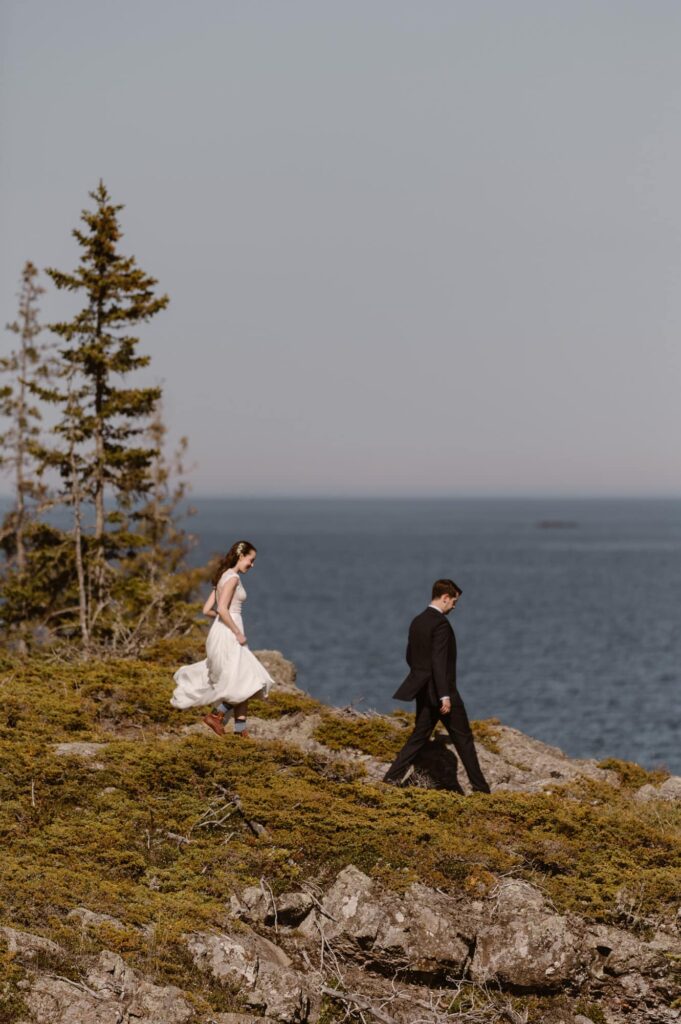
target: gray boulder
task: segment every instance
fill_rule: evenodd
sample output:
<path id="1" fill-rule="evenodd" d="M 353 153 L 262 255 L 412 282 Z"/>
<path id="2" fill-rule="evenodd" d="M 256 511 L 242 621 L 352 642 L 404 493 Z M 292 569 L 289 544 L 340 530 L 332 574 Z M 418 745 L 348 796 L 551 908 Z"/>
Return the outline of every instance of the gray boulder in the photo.
<path id="1" fill-rule="evenodd" d="M 187 1024 L 194 1019 L 194 1011 L 180 990 L 172 986 L 161 987 L 147 981 L 126 965 L 120 956 L 109 951 L 103 951 L 83 982 L 70 981 L 62 977 L 39 973 L 29 976 L 23 984 L 23 998 L 31 1016 L 24 1024 L 67 1024 L 176 1024 Z"/>
<path id="2" fill-rule="evenodd" d="M 0 928 L 0 934 L 4 937 L 8 952 L 14 955 L 20 963 L 29 964 L 44 954 L 56 956 L 62 955 L 63 951 L 60 946 L 48 939 L 6 926 Z"/>
<path id="3" fill-rule="evenodd" d="M 590 971 L 593 986 L 601 992 L 625 999 L 630 1003 L 647 1005 L 652 1015 L 652 1008 L 659 1004 L 670 1006 L 681 996 L 681 979 L 677 966 L 681 959 L 681 941 L 673 936 L 659 934 L 649 941 L 644 941 L 622 929 L 599 925 L 588 930 L 587 942 L 592 956 Z"/>
<path id="4" fill-rule="evenodd" d="M 305 892 L 288 892 L 275 897 L 261 886 L 252 886 L 243 890 L 240 897 L 233 896 L 230 901 L 230 909 L 235 916 L 248 921 L 261 923 L 270 926 L 296 928 L 305 918 L 315 906 L 315 902 L 310 894 Z"/>
<path id="5" fill-rule="evenodd" d="M 663 800 L 670 801 L 681 800 L 681 777 L 677 776 L 672 776 L 659 785 L 647 784 L 638 789 L 634 795 L 634 799 L 644 803 L 653 800 Z"/>
<path id="6" fill-rule="evenodd" d="M 186 945 L 197 968 L 243 996 L 244 1003 L 271 1019 L 286 1024 L 301 1024 L 314 1018 L 313 1008 L 316 1002 L 302 974 L 293 968 L 291 961 L 284 951 L 273 943 L 248 928 L 232 934 L 196 933 L 185 936 Z"/>
<path id="7" fill-rule="evenodd" d="M 313 910 L 300 927 L 300 931 L 312 938 L 321 935 L 340 950 L 359 958 L 383 972 L 391 972 L 401 969 L 434 981 L 450 974 L 462 977 L 470 954 L 470 925 L 457 914 L 455 904 L 424 886 L 414 885 L 403 898 L 386 890 L 352 865 L 342 870 L 321 902 L 321 910 Z"/>
<path id="8" fill-rule="evenodd" d="M 488 750 L 482 743 L 477 745 L 482 767 L 494 791 L 505 790 L 528 792 L 540 792 L 582 777 L 610 784 L 619 788 L 620 782 L 617 772 L 599 768 L 595 759 L 571 759 L 559 749 L 528 736 L 518 730 L 500 724 L 494 726 L 494 739 L 495 751 Z M 467 781 L 464 777 L 463 784 L 467 789 Z"/>
<path id="9" fill-rule="evenodd" d="M 549 906 L 540 892 L 526 882 L 513 879 L 501 883 L 485 905 L 480 923 L 471 970 L 473 980 L 482 984 L 492 982 L 518 990 L 549 991 L 561 988 L 568 982 L 578 983 L 583 974 L 586 961 L 581 925 L 557 913 Z"/>

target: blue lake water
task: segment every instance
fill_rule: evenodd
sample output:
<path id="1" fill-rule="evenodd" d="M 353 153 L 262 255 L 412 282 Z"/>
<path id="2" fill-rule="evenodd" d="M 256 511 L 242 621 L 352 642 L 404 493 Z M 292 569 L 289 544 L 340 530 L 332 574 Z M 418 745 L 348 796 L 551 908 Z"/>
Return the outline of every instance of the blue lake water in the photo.
<path id="1" fill-rule="evenodd" d="M 575 756 L 623 758 L 681 773 L 681 500 L 322 500 L 204 499 L 193 502 L 199 511 L 188 524 L 199 540 L 190 560 L 197 565 L 244 536 L 258 547 L 258 562 L 244 580 L 249 596 L 244 611 L 249 642 L 253 648 L 277 648 L 298 665 L 299 685 L 327 703 L 389 710 L 397 706 L 390 696 L 405 674 L 404 652 L 409 621 L 429 603 L 432 580 L 451 576 L 464 590 L 451 622 L 457 633 L 459 687 L 471 718 L 496 717 Z"/>

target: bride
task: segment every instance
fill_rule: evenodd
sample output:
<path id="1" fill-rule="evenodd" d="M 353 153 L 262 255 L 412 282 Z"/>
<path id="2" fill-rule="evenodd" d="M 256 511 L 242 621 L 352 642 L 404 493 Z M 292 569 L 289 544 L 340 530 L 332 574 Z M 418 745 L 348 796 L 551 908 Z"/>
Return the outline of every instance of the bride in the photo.
<path id="1" fill-rule="evenodd" d="M 213 578 L 214 589 L 204 605 L 204 613 L 214 617 L 206 642 L 206 659 L 180 668 L 174 675 L 176 685 L 171 701 L 172 706 L 181 709 L 210 704 L 213 709 L 202 720 L 219 735 L 224 735 L 224 724 L 233 710 L 235 719 L 234 732 L 241 737 L 247 736 L 246 721 L 248 699 L 255 696 L 267 696 L 273 681 L 264 667 L 248 647 L 242 617 L 242 607 L 247 595 L 240 578 L 252 568 L 256 559 L 256 549 L 250 542 L 242 540 L 234 544 L 221 561 Z"/>

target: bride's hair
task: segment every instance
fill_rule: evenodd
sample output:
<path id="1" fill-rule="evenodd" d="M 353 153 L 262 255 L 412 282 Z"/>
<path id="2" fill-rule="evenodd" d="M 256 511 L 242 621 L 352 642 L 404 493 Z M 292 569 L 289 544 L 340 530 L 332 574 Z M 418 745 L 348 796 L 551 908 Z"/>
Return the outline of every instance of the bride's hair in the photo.
<path id="1" fill-rule="evenodd" d="M 234 543 L 225 556 L 221 559 L 215 572 L 212 581 L 214 586 L 216 586 L 223 573 L 236 565 L 240 558 L 252 552 L 257 552 L 255 547 L 251 542 L 244 540 Z"/>

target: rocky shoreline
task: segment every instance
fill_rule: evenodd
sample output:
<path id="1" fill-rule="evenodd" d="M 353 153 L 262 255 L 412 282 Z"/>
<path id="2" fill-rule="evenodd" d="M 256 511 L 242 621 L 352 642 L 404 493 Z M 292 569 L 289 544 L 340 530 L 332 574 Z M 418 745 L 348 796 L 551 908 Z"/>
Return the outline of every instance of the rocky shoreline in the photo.
<path id="1" fill-rule="evenodd" d="M 551 873 L 566 872 L 560 832 L 570 833 L 571 817 L 587 815 L 612 794 L 630 814 L 644 815 L 646 823 L 667 814 L 669 829 L 678 829 L 681 778 L 648 775 L 635 767 L 578 760 L 497 722 L 477 726 L 480 761 L 495 794 L 520 794 L 525 803 L 565 797 L 566 819 L 538 826 L 537 864 L 495 872 L 473 855 L 453 857 L 453 870 L 459 871 L 457 886 L 428 884 L 392 863 L 343 863 L 343 824 L 336 826 L 340 866 L 309 874 L 292 872 L 296 884 L 272 881 L 264 873 L 255 884 L 235 884 L 225 895 L 221 924 L 179 932 L 175 955 L 186 960 L 185 978 L 196 978 L 197 987 L 164 984 L 125 954 L 127 949 L 149 949 L 150 927 L 81 904 L 64 914 L 65 944 L 54 921 L 39 921 L 36 932 L 4 918 L 5 962 L 15 1001 L 7 1000 L 3 1021 L 30 1024 L 327 1024 L 343 1020 L 387 1024 L 439 1024 L 444 1021 L 567 1024 L 665 1024 L 681 1020 L 681 908 L 665 905 L 664 912 L 637 905 L 635 892 L 622 891 L 615 921 L 557 906 L 550 889 Z M 309 700 L 295 685 L 295 668 L 276 652 L 259 652 L 278 684 L 279 709 L 262 706 L 248 721 L 255 747 L 272 748 L 282 776 L 297 757 L 307 757 L 328 788 L 353 786 L 354 800 L 386 804 L 396 850 L 401 842 L 400 818 L 411 806 L 432 808 L 433 829 L 441 800 L 474 805 L 483 817 L 485 796 L 464 797 L 466 780 L 456 776 L 454 759 L 443 736 L 436 736 L 403 791 L 387 796 L 380 779 L 390 758 L 371 751 L 400 738 L 410 728 L 406 717 L 363 715 L 352 709 L 328 709 Z M 51 744 L 51 757 L 94 780 L 106 774 L 112 746 L 121 741 L 168 749 L 197 742 L 234 747 L 243 741 L 220 740 L 199 723 L 147 725 L 141 729 L 129 716 L 124 720 L 100 719 L 98 739 L 66 740 Z M 280 850 L 277 821 L 262 800 L 251 807 L 237 789 L 228 789 L 189 830 L 164 832 L 175 863 L 200 835 L 214 834 L 229 858 L 236 836 L 263 857 Z M 222 1009 L 205 1010 L 206 987 L 225 996 Z M 101 799 L 114 799 L 121 785 L 100 788 Z M 294 800 L 287 810 L 289 818 L 309 812 Z M 432 838 L 423 826 L 416 841 L 427 847 Z M 319 824 L 305 820 L 311 841 Z M 342 744 L 347 735 L 356 735 L 357 747 Z M 81 936 L 80 951 L 74 949 L 74 935 Z"/>

